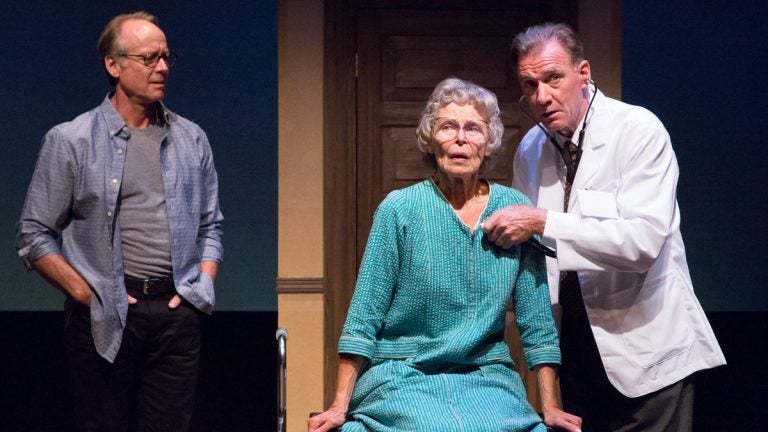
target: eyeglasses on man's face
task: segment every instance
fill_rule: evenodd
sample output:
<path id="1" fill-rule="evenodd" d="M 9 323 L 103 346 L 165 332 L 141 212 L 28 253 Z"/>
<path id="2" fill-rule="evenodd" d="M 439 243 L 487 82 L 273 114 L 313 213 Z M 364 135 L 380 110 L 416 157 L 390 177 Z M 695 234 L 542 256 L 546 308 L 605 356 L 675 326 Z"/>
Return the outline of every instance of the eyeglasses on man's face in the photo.
<path id="1" fill-rule="evenodd" d="M 434 136 L 439 142 L 443 142 L 456 139 L 460 130 L 463 130 L 465 139 L 474 142 L 480 142 L 485 140 L 488 135 L 488 124 L 483 120 L 467 120 L 462 126 L 458 120 L 450 118 L 438 118 L 435 123 L 434 130 Z"/>
<path id="2" fill-rule="evenodd" d="M 129 54 L 125 53 L 117 54 L 118 57 L 126 57 L 142 63 L 142 64 L 148 68 L 154 68 L 159 62 L 162 59 L 169 68 L 173 66 L 178 58 L 177 54 L 171 51 L 166 51 L 164 52 L 158 52 L 146 54 Z"/>

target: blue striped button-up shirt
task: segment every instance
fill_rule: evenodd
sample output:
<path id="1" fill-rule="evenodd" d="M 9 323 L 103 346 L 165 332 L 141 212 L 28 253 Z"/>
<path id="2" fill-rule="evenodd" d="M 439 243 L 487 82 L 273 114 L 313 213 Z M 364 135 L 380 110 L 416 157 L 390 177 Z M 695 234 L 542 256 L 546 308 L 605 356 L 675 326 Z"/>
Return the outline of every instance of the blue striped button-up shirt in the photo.
<path id="1" fill-rule="evenodd" d="M 85 280 L 94 292 L 91 308 L 92 333 L 97 351 L 108 360 L 113 361 L 120 347 L 128 309 L 124 278 L 120 229 L 118 220 L 119 196 L 126 153 L 130 145 L 130 131 L 125 122 L 115 110 L 107 96 L 100 106 L 52 129 L 45 136 L 18 225 L 16 246 L 19 254 L 29 269 L 36 260 L 51 254 L 61 254 Z M 218 182 L 210 146 L 205 134 L 198 125 L 169 111 L 161 104 L 166 125 L 161 151 L 161 165 L 170 233 L 173 277 L 177 291 L 187 300 L 205 313 L 211 313 L 215 301 L 212 280 L 198 270 L 201 260 L 221 262 L 223 256 L 221 223 L 223 219 L 218 202 Z"/>

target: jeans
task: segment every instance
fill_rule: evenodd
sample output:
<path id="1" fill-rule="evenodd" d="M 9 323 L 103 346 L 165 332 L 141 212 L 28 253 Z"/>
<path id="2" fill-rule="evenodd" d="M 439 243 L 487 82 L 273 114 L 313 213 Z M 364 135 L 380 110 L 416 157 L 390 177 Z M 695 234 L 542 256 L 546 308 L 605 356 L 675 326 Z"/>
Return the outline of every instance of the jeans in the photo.
<path id="1" fill-rule="evenodd" d="M 70 379 L 73 391 L 77 431 L 115 432 L 187 431 L 193 410 L 198 371 L 200 347 L 200 326 L 201 312 L 187 302 L 172 310 L 167 305 L 173 293 L 160 296 L 143 296 L 131 293 L 139 302 L 130 306 L 121 346 L 114 363 L 110 363 L 96 353 L 90 330 L 90 310 L 84 306 L 68 301 L 64 336 Z"/>

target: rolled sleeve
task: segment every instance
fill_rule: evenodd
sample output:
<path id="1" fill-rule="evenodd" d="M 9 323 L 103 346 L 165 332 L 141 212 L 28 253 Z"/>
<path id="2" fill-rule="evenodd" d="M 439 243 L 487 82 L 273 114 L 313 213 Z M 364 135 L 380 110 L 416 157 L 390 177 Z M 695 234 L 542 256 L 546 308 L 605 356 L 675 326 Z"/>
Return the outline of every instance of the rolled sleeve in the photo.
<path id="1" fill-rule="evenodd" d="M 559 347 L 542 347 L 526 351 L 524 354 L 527 366 L 531 369 L 539 365 L 546 364 L 561 364 L 561 353 Z"/>
<path id="2" fill-rule="evenodd" d="M 358 338 L 350 336 L 342 335 L 340 338 L 338 345 L 338 354 L 349 354 L 358 355 L 369 359 L 373 358 L 375 350 L 375 344 L 372 340 Z"/>
<path id="3" fill-rule="evenodd" d="M 33 270 L 34 268 L 33 263 L 43 257 L 55 254 L 61 254 L 61 250 L 57 243 L 49 236 L 41 235 L 34 238 L 31 244 L 19 248 L 17 252 L 23 263 L 28 270 Z"/>
<path id="4" fill-rule="evenodd" d="M 201 255 L 203 261 L 214 261 L 220 263 L 223 261 L 223 249 L 221 239 L 222 233 L 221 224 L 218 223 L 214 226 L 207 230 L 207 237 L 200 238 L 198 242 Z"/>

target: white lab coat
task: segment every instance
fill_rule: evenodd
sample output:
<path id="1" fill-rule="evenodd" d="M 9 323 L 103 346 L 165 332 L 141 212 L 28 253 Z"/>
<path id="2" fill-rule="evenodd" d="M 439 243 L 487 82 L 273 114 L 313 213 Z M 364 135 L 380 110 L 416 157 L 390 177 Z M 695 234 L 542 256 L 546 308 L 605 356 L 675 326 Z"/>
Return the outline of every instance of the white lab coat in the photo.
<path id="1" fill-rule="evenodd" d="M 725 358 L 693 290 L 680 229 L 680 217 L 676 197 L 678 167 L 668 134 L 659 120 L 648 110 L 608 98 L 598 91 L 589 114 L 582 156 L 572 188 L 568 213 L 562 213 L 565 169 L 561 157 L 539 128 L 533 127 L 522 140 L 514 160 L 514 186 L 529 196 L 538 207 L 549 209 L 542 242 L 556 248 L 558 259 L 547 258 L 548 278 L 555 316 L 559 323 L 558 287 L 560 270 L 577 270 L 590 323 L 609 381 L 628 398 L 644 395 L 676 382 L 698 370 L 725 364 Z"/>

